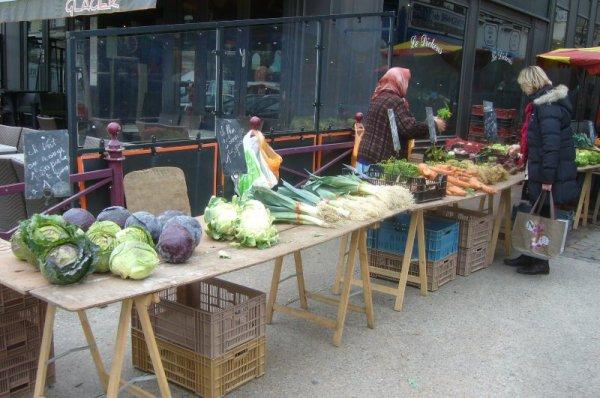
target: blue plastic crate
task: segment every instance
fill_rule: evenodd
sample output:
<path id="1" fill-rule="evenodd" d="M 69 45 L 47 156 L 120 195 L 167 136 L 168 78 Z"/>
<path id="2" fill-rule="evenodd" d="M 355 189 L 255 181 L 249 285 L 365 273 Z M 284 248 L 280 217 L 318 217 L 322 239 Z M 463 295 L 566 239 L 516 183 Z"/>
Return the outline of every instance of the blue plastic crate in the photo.
<path id="1" fill-rule="evenodd" d="M 443 259 L 450 255 L 458 252 L 459 232 L 459 223 L 456 221 L 438 217 L 429 216 L 425 218 L 425 235 L 426 257 L 427 261 L 438 261 Z M 388 219 L 382 222 L 379 229 L 369 231 L 367 242 L 369 248 L 391 253 L 403 255 L 406 246 L 406 242 L 410 220 L 410 215 L 406 214 L 401 215 Z M 412 258 L 418 258 L 418 246 L 415 241 L 412 254 Z"/>

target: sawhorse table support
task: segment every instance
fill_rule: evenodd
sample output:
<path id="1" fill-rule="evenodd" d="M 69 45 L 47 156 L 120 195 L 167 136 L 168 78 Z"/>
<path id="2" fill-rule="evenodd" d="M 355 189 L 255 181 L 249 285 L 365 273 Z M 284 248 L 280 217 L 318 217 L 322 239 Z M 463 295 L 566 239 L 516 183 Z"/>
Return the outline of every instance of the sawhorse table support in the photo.
<path id="1" fill-rule="evenodd" d="M 394 296 L 395 298 L 394 310 L 402 311 L 403 303 L 407 282 L 418 284 L 420 288 L 420 292 L 422 296 L 427 296 L 426 254 L 425 247 L 424 218 L 424 212 L 421 208 L 411 212 L 411 215 L 406 244 L 400 272 L 369 266 L 369 271 L 366 275 L 361 273 L 361 279 L 357 280 L 351 275 L 352 280 L 351 284 L 357 286 L 362 287 L 367 279 L 370 281 L 370 272 L 381 274 L 393 278 L 398 279 L 398 286 L 394 287 L 373 282 L 370 283 L 371 289 L 376 291 Z M 419 258 L 419 276 L 408 275 L 415 239 L 417 239 Z M 339 262 L 335 281 L 332 290 L 335 293 L 339 292 L 339 286 L 343 284 L 347 276 L 342 276 L 341 267 Z M 340 243 L 340 257 L 345 253 L 347 242 L 342 239 Z M 367 252 L 365 238 L 365 257 Z M 368 265 L 368 258 L 365 259 Z"/>
<path id="2" fill-rule="evenodd" d="M 90 325 L 86 313 L 82 310 L 77 312 L 100 382 L 108 398 L 114 398 L 118 396 L 121 385 L 126 384 L 121 379 L 127 336 L 130 325 L 132 308 L 134 304 L 138 314 L 158 383 L 160 391 L 162 397 L 170 398 L 171 394 L 165 374 L 148 313 L 148 306 L 154 299 L 154 293 L 130 299 L 126 299 L 121 302 L 121 308 L 113 357 L 110 372 L 107 374 Z M 51 347 L 55 316 L 57 307 L 49 303 L 47 308 L 38 365 L 34 394 L 35 398 L 43 397 L 44 393 L 47 369 Z M 136 386 L 130 385 L 125 388 L 128 392 L 137 397 L 147 398 L 156 396 Z"/>
<path id="3" fill-rule="evenodd" d="M 587 226 L 591 194 L 592 178 L 595 170 L 588 170 L 584 172 L 584 179 L 579 200 L 573 222 L 573 229 L 577 229 L 579 225 L 580 221 L 583 226 Z M 595 210 L 595 216 L 597 216 L 597 210 Z M 598 204 L 596 204 L 596 209 L 598 208 Z"/>
<path id="4" fill-rule="evenodd" d="M 306 292 L 301 255 L 299 251 L 293 252 L 299 294 L 300 308 L 296 308 L 282 305 L 276 303 L 283 264 L 283 256 L 276 259 L 267 306 L 267 323 L 271 324 L 275 311 L 302 318 L 334 331 L 333 344 L 338 347 L 341 343 L 347 310 L 362 312 L 366 314 L 368 328 L 374 328 L 374 319 L 371 286 L 369 275 L 366 247 L 366 229 L 362 228 L 342 237 L 342 240 L 350 241 L 350 248 L 345 265 L 342 269 L 343 277 L 345 282 L 342 286 L 341 297 L 337 298 L 325 296 L 321 294 Z M 364 282 L 362 286 L 365 306 L 363 307 L 349 303 L 352 277 L 354 272 L 357 255 L 359 260 L 361 274 Z M 327 304 L 337 306 L 337 317 L 333 319 L 313 313 L 308 310 L 308 298 Z"/>
<path id="5" fill-rule="evenodd" d="M 502 224 L 503 226 L 503 239 L 505 256 L 510 256 L 511 248 L 512 218 L 512 207 L 511 186 L 501 191 L 500 195 L 500 199 L 493 222 L 492 234 L 486 260 L 486 264 L 491 264 L 494 259 L 500 231 Z M 493 208 L 493 195 L 489 195 L 488 211 Z"/>

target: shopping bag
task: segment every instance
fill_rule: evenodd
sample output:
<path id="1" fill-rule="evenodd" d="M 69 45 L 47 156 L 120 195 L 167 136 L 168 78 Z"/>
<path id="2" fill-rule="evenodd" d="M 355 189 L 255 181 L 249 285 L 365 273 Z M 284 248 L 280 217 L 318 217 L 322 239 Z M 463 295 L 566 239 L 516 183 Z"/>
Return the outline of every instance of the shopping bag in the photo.
<path id="1" fill-rule="evenodd" d="M 282 157 L 273 150 L 273 148 L 269 145 L 264 136 L 260 131 L 255 131 L 255 134 L 259 142 L 261 155 L 264 160 L 269 168 L 276 177 L 279 178 L 279 171 L 282 161 Z"/>
<path id="2" fill-rule="evenodd" d="M 512 232 L 512 246 L 517 250 L 526 255 L 547 260 L 555 257 L 561 254 L 564 250 L 568 229 L 568 221 L 556 219 L 552 194 L 550 191 L 550 218 L 544 217 L 539 214 L 548 195 L 548 191 L 543 191 L 538 198 L 529 213 L 521 212 L 517 212 Z"/>
<path id="3" fill-rule="evenodd" d="M 236 192 L 240 197 L 254 186 L 261 186 L 271 188 L 278 183 L 278 178 L 271 170 L 261 151 L 260 132 L 255 130 L 249 132 L 244 136 L 243 141 L 244 154 L 247 167 L 247 173 L 240 175 L 236 185 Z"/>

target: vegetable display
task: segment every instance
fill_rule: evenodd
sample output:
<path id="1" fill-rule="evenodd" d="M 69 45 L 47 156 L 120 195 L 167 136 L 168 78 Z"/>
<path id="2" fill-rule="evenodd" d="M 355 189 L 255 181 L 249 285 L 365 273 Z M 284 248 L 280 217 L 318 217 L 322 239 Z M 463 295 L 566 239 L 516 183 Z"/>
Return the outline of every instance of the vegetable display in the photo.
<path id="1" fill-rule="evenodd" d="M 433 162 L 443 162 L 447 160 L 448 158 L 448 154 L 443 147 L 439 147 L 434 144 L 425 151 L 424 158 L 425 160 Z"/>
<path id="2" fill-rule="evenodd" d="M 593 147 L 593 143 L 590 137 L 587 135 L 583 133 L 575 133 L 577 134 L 573 134 L 573 140 L 576 148 L 584 149 L 588 149 Z"/>
<path id="3" fill-rule="evenodd" d="M 438 117 L 444 120 L 447 120 L 451 118 L 452 117 L 452 113 L 450 110 L 449 105 L 447 102 L 443 108 L 438 109 L 437 114 Z"/>
<path id="4" fill-rule="evenodd" d="M 412 163 L 405 159 L 396 159 L 392 158 L 377 164 L 382 167 L 384 175 L 395 178 L 399 180 L 410 178 L 419 177 L 419 170 L 416 164 Z"/>
<path id="5" fill-rule="evenodd" d="M 38 258 L 41 273 L 51 284 L 62 285 L 72 284 L 78 282 L 94 270 L 94 266 L 96 259 L 97 247 L 87 239 L 86 235 L 78 235 L 69 241 L 58 245 L 49 250 L 47 254 Z"/>
<path id="6" fill-rule="evenodd" d="M 580 167 L 585 166 L 600 164 L 600 150 L 584 149 L 576 149 L 576 157 L 575 159 L 576 165 Z"/>
<path id="7" fill-rule="evenodd" d="M 121 206 L 112 206 L 104 209 L 97 217 L 97 221 L 113 221 L 122 228 L 125 228 L 125 224 L 127 220 L 131 215 L 131 214 L 128 210 Z"/>
<path id="8" fill-rule="evenodd" d="M 438 173 L 447 175 L 447 195 L 452 196 L 467 196 L 469 190 L 478 190 L 490 194 L 498 193 L 496 189 L 481 182 L 478 177 L 478 170 L 468 170 L 446 164 L 429 165 L 422 163 L 418 165 L 423 176 L 429 179 L 435 179 Z"/>
<path id="9" fill-rule="evenodd" d="M 21 223 L 19 228 L 20 232 L 20 237 L 25 245 L 31 252 L 35 258 L 34 265 L 38 265 L 39 258 L 44 258 L 48 251 L 58 245 L 68 242 L 78 235 L 79 228 L 72 224 L 67 223 L 61 216 L 53 215 L 43 215 L 35 214 L 27 221 Z"/>
<path id="10" fill-rule="evenodd" d="M 153 240 L 150 234 L 147 230 L 142 227 L 136 226 L 132 226 L 125 228 L 115 234 L 117 245 L 127 241 L 136 241 L 140 242 L 145 243 L 151 246 L 155 246 Z"/>
<path id="11" fill-rule="evenodd" d="M 27 246 L 23 240 L 22 235 L 21 229 L 18 229 L 11 237 L 10 241 L 11 245 L 11 249 L 16 258 L 22 261 L 26 261 L 33 265 L 37 264 L 35 256 L 31 250 Z M 26 223 L 30 222 L 27 219 L 25 222 Z"/>
<path id="12" fill-rule="evenodd" d="M 187 228 L 177 223 L 170 223 L 164 227 L 157 244 L 157 251 L 161 258 L 167 262 L 177 264 L 186 262 L 192 255 L 196 246 L 194 238 Z"/>
<path id="13" fill-rule="evenodd" d="M 117 243 L 116 235 L 121 229 L 117 224 L 111 221 L 101 221 L 93 223 L 86 233 L 89 240 L 98 247 L 97 261 L 94 267 L 97 273 L 109 272 L 109 262 L 110 256 Z"/>
<path id="14" fill-rule="evenodd" d="M 128 240 L 116 246 L 111 255 L 109 261 L 110 271 L 114 274 L 119 276 L 124 279 L 143 279 L 149 276 L 159 264 L 160 260 L 154 248 L 149 244 L 133 240 Z"/>
<path id="15" fill-rule="evenodd" d="M 190 216 L 184 215 L 179 215 L 169 219 L 163 226 L 163 232 L 169 225 L 179 225 L 185 228 L 189 232 L 193 239 L 194 247 L 200 243 L 202 232 L 201 226 L 197 219 Z"/>
<path id="16" fill-rule="evenodd" d="M 144 229 L 149 232 L 154 242 L 158 241 L 162 228 L 162 227 L 157 217 L 150 213 L 145 211 L 140 211 L 132 214 L 127 219 L 125 223 L 125 228 L 132 226 L 142 227 Z"/>

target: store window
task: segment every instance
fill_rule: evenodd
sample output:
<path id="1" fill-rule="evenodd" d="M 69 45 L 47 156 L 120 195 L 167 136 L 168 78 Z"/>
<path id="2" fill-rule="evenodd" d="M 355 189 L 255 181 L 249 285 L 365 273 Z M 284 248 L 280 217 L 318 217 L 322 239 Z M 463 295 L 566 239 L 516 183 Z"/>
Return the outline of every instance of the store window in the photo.
<path id="1" fill-rule="evenodd" d="M 393 48 L 393 65 L 411 69 L 412 76 L 407 96 L 412 111 L 417 118 L 423 120 L 426 115 L 425 107 L 432 107 L 434 112 L 447 105 L 454 115 L 449 121 L 448 133 L 453 134 L 458 98 L 463 52 L 463 46 L 467 8 L 449 1 L 431 0 L 407 3 L 401 7 L 399 22 L 396 33 L 397 41 Z"/>
<path id="2" fill-rule="evenodd" d="M 567 26 L 568 18 L 568 10 L 557 6 L 555 12 L 553 32 L 552 39 L 552 49 L 564 48 L 566 43 Z"/>
<path id="3" fill-rule="evenodd" d="M 56 92 L 65 92 L 65 81 L 64 76 L 66 64 L 66 20 L 64 19 L 49 20 L 49 48 L 50 52 L 49 57 L 50 76 L 49 85 L 49 91 Z"/>
<path id="4" fill-rule="evenodd" d="M 596 24 L 595 27 L 593 42 L 593 46 L 600 46 L 600 24 Z"/>
<path id="5" fill-rule="evenodd" d="M 472 93 L 472 104 L 482 104 L 483 100 L 492 102 L 496 108 L 520 109 L 521 105 L 522 94 L 517 81 L 517 77 L 521 69 L 526 66 L 526 57 L 528 41 L 529 28 L 515 23 L 509 20 L 486 13 L 480 14 L 476 43 L 476 53 L 474 77 Z"/>
<path id="6" fill-rule="evenodd" d="M 589 20 L 579 15 L 576 20 L 576 30 L 574 38 L 574 47 L 586 47 L 589 25 Z"/>
<path id="7" fill-rule="evenodd" d="M 41 90 L 44 71 L 44 56 L 43 33 L 43 21 L 32 21 L 26 23 L 27 35 L 27 89 L 33 91 Z"/>

